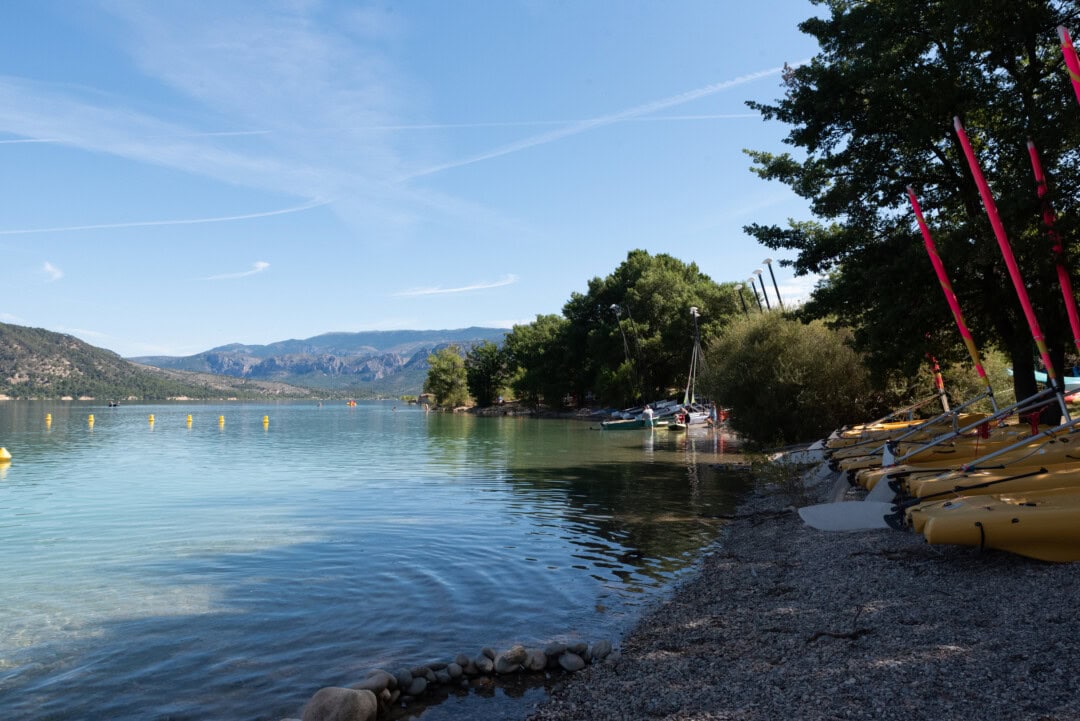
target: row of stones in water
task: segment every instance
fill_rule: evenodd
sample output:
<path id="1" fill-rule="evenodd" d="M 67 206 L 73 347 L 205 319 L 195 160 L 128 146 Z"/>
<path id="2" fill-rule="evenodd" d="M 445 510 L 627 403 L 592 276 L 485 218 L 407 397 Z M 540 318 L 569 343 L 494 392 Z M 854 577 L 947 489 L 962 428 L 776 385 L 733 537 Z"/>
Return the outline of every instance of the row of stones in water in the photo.
<path id="1" fill-rule="evenodd" d="M 515 645 L 500 654 L 487 647 L 473 658 L 461 653 L 450 663 L 438 662 L 410 668 L 403 668 L 394 673 L 381 669 L 373 669 L 364 680 L 348 688 L 330 687 L 320 689 L 305 706 L 302 716 L 303 721 L 374 721 L 396 704 L 406 705 L 439 684 L 467 683 L 469 678 L 491 674 L 505 675 L 523 672 L 536 672 L 560 668 L 568 672 L 581 670 L 589 663 L 602 661 L 615 662 L 619 658 L 610 641 L 600 640 L 590 645 L 585 642 L 549 644 L 542 649 Z"/>

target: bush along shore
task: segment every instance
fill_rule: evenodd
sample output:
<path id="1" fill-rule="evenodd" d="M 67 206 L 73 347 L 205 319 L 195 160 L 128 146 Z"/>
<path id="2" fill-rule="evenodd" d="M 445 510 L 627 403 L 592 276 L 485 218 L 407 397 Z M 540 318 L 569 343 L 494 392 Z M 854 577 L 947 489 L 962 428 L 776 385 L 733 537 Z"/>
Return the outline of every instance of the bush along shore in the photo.
<path id="1" fill-rule="evenodd" d="M 348 687 L 325 687 L 316 692 L 302 710 L 302 721 L 371 721 L 394 718 L 398 711 L 419 703 L 440 689 L 451 687 L 467 688 L 489 684 L 494 679 L 520 674 L 546 675 L 572 673 L 597 664 L 616 665 L 622 656 L 609 641 L 601 640 L 590 644 L 585 642 L 549 644 L 543 648 L 527 648 L 519 643 L 500 653 L 491 648 L 485 648 L 474 657 L 459 653 L 451 662 L 436 662 L 391 672 L 375 668 L 361 681 Z M 281 721 L 299 721 L 294 718 Z"/>

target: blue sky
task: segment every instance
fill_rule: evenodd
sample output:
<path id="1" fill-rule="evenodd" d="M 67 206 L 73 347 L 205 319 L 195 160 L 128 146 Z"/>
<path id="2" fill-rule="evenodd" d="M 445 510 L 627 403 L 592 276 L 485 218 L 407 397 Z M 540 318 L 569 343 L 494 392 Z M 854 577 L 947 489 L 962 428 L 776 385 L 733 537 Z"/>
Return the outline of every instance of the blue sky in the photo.
<path id="1" fill-rule="evenodd" d="M 654 0 L 416 0 L 370 4 L 351 2 L 52 1 L 3 3 L 0 14 L 0 321 L 63 331 L 126 356 L 191 354 L 230 342 L 263 343 L 339 331 L 505 326 L 555 312 L 592 277 L 608 275 L 636 247 L 694 262 L 716 281 L 744 281 L 770 252 L 741 232 L 742 225 L 807 217 L 806 206 L 788 188 L 752 176 L 743 148 L 781 150 L 786 128 L 753 115 L 743 101 L 780 97 L 780 66 L 809 59 L 817 48 L 796 26 L 815 11 L 806 0 Z M 811 283 L 774 264 L 785 301 L 806 296 Z"/>

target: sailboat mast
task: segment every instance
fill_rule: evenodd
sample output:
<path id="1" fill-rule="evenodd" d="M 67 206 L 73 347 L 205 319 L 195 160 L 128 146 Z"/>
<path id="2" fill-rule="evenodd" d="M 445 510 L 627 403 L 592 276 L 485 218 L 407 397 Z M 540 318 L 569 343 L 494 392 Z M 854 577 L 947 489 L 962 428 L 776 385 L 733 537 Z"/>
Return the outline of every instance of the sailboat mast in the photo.
<path id="1" fill-rule="evenodd" d="M 696 375 L 700 345 L 699 330 L 698 325 L 699 309 L 693 305 L 690 309 L 694 324 L 694 343 L 687 385 L 684 395 L 684 405 L 696 402 Z"/>

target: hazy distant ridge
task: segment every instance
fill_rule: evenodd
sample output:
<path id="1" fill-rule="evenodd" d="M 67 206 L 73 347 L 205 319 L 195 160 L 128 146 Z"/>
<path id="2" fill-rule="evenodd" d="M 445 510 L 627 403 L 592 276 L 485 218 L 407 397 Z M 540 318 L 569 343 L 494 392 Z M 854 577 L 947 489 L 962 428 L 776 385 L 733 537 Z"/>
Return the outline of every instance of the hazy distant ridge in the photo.
<path id="1" fill-rule="evenodd" d="M 280 382 L 328 391 L 345 391 L 361 396 L 416 394 L 421 390 L 428 369 L 427 356 L 433 351 L 454 343 L 466 349 L 485 341 L 501 343 L 507 331 L 503 329 L 471 327 L 462 329 L 374 331 L 328 333 L 305 339 L 293 339 L 262 345 L 229 344 L 186 357 L 154 356 L 131 358 L 132 361 L 161 368 L 219 374 L 240 378 Z"/>
<path id="2" fill-rule="evenodd" d="M 114 352 L 92 346 L 72 336 L 43 329 L 0 323 L 0 395 L 16 398 L 75 398 L 161 400 L 178 397 L 201 398 L 220 398 L 303 397 L 312 395 L 311 391 L 281 384 L 167 370 L 138 364 L 121 358 Z"/>

